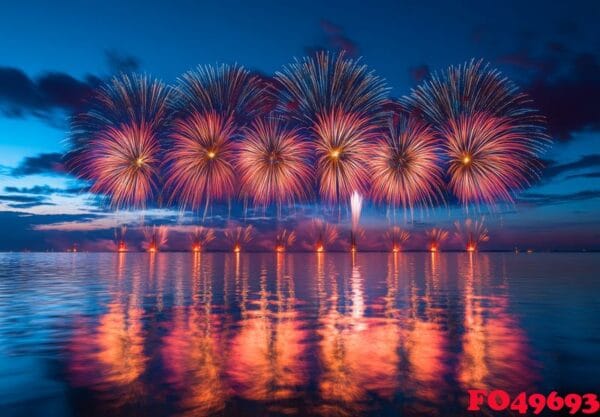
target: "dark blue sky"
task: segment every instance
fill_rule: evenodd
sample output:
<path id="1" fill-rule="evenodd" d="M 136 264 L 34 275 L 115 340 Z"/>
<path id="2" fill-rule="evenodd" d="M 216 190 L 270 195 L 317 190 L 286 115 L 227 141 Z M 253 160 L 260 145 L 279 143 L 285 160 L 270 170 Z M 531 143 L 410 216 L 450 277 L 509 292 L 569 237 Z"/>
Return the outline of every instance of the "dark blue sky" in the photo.
<path id="1" fill-rule="evenodd" d="M 60 158 L 66 147 L 66 119 L 93 85 L 121 70 L 142 70 L 172 83 L 181 73 L 202 63 L 235 62 L 270 75 L 294 58 L 318 49 L 348 49 L 389 81 L 394 96 L 405 94 L 429 72 L 476 57 L 488 60 L 529 92 L 548 119 L 555 144 L 546 156 L 547 167 L 541 182 L 520 195 L 519 203 L 485 214 L 492 238 L 488 248 L 510 248 L 515 244 L 543 249 L 600 249 L 600 102 L 600 6 L 597 1 L 411 2 L 296 2 L 253 2 L 143 1 L 109 2 L 88 1 L 84 2 L 14 2 L 0 6 L 0 224 L 4 230 L 0 250 L 64 248 L 75 241 L 91 249 L 102 246 L 95 243 L 112 235 L 110 228 L 119 222 L 137 222 L 138 214 L 111 214 L 100 208 L 73 178 L 62 172 Z M 452 207 L 417 214 L 406 226 L 418 234 L 424 228 L 434 224 L 450 227 L 453 221 L 474 214 Z M 367 208 L 362 221 L 371 228 L 384 228 L 388 223 L 385 211 Z M 182 225 L 192 219 L 170 212 L 147 213 L 145 220 Z"/>

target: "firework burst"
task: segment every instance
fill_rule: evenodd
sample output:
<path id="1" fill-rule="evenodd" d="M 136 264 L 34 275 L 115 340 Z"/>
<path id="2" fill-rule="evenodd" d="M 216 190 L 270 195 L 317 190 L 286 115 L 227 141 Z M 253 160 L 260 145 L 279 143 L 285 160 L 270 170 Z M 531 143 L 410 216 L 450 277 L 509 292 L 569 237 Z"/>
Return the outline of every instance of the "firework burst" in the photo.
<path id="1" fill-rule="evenodd" d="M 326 52 L 319 52 L 313 56 L 304 58 L 285 67 L 282 72 L 276 73 L 275 80 L 280 86 L 277 92 L 280 111 L 304 123 L 312 124 L 318 115 L 326 114 L 337 108 L 344 113 L 364 116 L 378 113 L 386 98 L 388 89 L 385 85 L 384 81 L 357 60 L 347 58 L 343 52 L 338 54 L 330 54 Z"/>
<path id="2" fill-rule="evenodd" d="M 244 198 L 252 200 L 255 205 L 267 206 L 273 202 L 279 207 L 286 203 L 291 205 L 297 200 L 304 200 L 310 193 L 310 184 L 312 177 L 312 171 L 308 162 L 311 150 L 308 143 L 303 140 L 298 130 L 288 130 L 281 119 L 274 118 L 256 120 L 250 127 L 244 130 L 243 135 L 244 139 L 239 145 L 239 156 L 237 160 L 237 167 L 241 180 L 241 193 Z"/>
<path id="3" fill-rule="evenodd" d="M 186 118 L 175 120 L 172 135 L 172 147 L 166 154 L 167 174 L 166 187 L 171 190 L 171 201 L 178 200 L 184 208 L 189 207 L 197 210 L 203 202 L 206 208 L 213 200 L 225 200 L 233 196 L 235 191 L 235 179 L 233 163 L 234 153 L 234 146 L 232 139 L 235 130 L 231 118 L 221 116 L 213 112 L 204 114 L 195 112 Z"/>
<path id="4" fill-rule="evenodd" d="M 204 250 L 209 243 L 215 239 L 215 234 L 213 228 L 207 228 L 201 226 L 195 227 L 193 231 L 190 236 L 192 245 L 192 252 L 200 252 Z"/>
<path id="5" fill-rule="evenodd" d="M 392 252 L 396 253 L 401 251 L 404 244 L 408 241 L 410 237 L 410 233 L 404 230 L 397 226 L 394 226 L 384 234 L 384 239 L 390 244 L 390 248 L 389 248 Z"/>
<path id="6" fill-rule="evenodd" d="M 439 252 L 441 249 L 441 245 L 448 237 L 449 233 L 445 230 L 437 228 L 434 228 L 426 231 L 426 236 L 428 240 L 428 250 L 431 252 Z"/>
<path id="7" fill-rule="evenodd" d="M 433 131 L 427 125 L 412 118 L 391 116 L 388 121 L 388 127 L 374 147 L 373 154 L 370 160 L 371 193 L 375 202 L 384 202 L 394 207 L 401 206 L 412 210 L 415 205 L 430 206 L 442 195 L 443 182 L 439 156 L 440 152 L 439 143 Z"/>
<path id="8" fill-rule="evenodd" d="M 238 253 L 242 251 L 244 245 L 250 242 L 253 238 L 254 228 L 250 225 L 245 227 L 239 226 L 235 227 L 231 227 L 225 230 L 225 237 L 231 245 L 233 252 Z"/>
<path id="9" fill-rule="evenodd" d="M 289 231 L 285 229 L 277 233 L 276 238 L 275 247 L 275 251 L 279 253 L 284 252 L 294 244 L 296 240 L 296 235 L 295 231 Z"/>
<path id="10" fill-rule="evenodd" d="M 97 94 L 90 104 L 90 110 L 85 113 L 75 116 L 72 122 L 71 139 L 74 147 L 68 164 L 78 177 L 92 181 L 91 192 L 107 196 L 112 207 L 119 208 L 143 208 L 156 195 L 160 162 L 160 143 L 163 137 L 167 121 L 167 103 L 170 91 L 161 83 L 144 76 L 130 76 L 123 75 L 100 88 Z"/>
<path id="11" fill-rule="evenodd" d="M 165 226 L 154 226 L 150 227 L 144 227 L 143 232 L 144 236 L 143 247 L 147 252 L 153 253 L 157 252 L 167 244 L 168 238 L 168 228 Z"/>
<path id="12" fill-rule="evenodd" d="M 483 217 L 480 221 L 472 221 L 470 218 L 465 220 L 463 224 L 457 221 L 455 223 L 457 237 L 464 243 L 465 247 L 468 252 L 473 252 L 477 251 L 479 244 L 489 240 L 488 232 L 484 225 L 484 221 Z"/>
<path id="13" fill-rule="evenodd" d="M 266 84 L 262 77 L 252 73 L 241 66 L 223 64 L 216 66 L 200 66 L 195 70 L 187 72 L 180 80 L 177 90 L 179 93 L 176 105 L 179 110 L 185 113 L 198 113 L 203 114 L 213 112 L 226 117 L 231 117 L 236 124 L 243 124 L 257 116 L 269 110 L 272 105 L 266 94 Z"/>
<path id="14" fill-rule="evenodd" d="M 481 61 L 472 61 L 457 67 L 452 67 L 416 88 L 405 101 L 408 108 L 422 114 L 438 131 L 444 140 L 449 164 L 450 188 L 463 204 L 476 203 L 487 203 L 492 204 L 498 200 L 512 201 L 512 194 L 526 186 L 539 175 L 539 156 L 550 143 L 545 130 L 545 119 L 531 107 L 531 100 L 510 81 Z"/>
<path id="15" fill-rule="evenodd" d="M 365 118 L 354 114 L 344 113 L 339 109 L 318 117 L 313 129 L 315 138 L 315 149 L 317 160 L 317 176 L 319 184 L 319 192 L 322 199 L 331 203 L 337 203 L 348 200 L 352 193 L 356 191 L 364 193 L 367 189 L 369 176 L 368 169 L 369 155 L 370 155 L 368 142 L 375 137 L 375 131 Z"/>
<path id="16" fill-rule="evenodd" d="M 331 245 L 335 243 L 338 238 L 338 232 L 335 226 L 320 219 L 313 219 L 309 231 L 309 237 L 312 245 L 316 252 L 323 252 Z"/>

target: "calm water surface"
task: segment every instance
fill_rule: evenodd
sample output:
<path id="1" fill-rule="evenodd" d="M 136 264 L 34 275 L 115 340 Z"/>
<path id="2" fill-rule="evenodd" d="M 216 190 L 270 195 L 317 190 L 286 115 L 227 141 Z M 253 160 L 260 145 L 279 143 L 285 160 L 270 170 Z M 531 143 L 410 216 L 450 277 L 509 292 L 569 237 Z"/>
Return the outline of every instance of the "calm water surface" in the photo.
<path id="1" fill-rule="evenodd" d="M 362 416 L 465 415 L 467 388 L 541 391 L 597 391 L 600 372 L 600 254 L 370 254 L 227 254 L 77 254 L 0 254 L 0 416 L 11 416 Z"/>

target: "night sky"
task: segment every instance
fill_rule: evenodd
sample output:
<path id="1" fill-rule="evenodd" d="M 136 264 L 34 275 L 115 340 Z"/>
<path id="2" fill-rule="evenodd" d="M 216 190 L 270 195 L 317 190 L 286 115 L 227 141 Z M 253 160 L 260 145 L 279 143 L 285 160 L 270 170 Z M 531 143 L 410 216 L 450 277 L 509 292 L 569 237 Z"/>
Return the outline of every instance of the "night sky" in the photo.
<path id="1" fill-rule="evenodd" d="M 346 50 L 386 78 L 396 98 L 407 93 L 431 72 L 478 57 L 490 62 L 532 96 L 538 109 L 547 117 L 554 145 L 543 157 L 546 165 L 541 180 L 520 194 L 515 204 L 467 211 L 451 204 L 411 215 L 397 211 L 395 221 L 412 232 L 415 238 L 408 247 L 423 248 L 422 230 L 436 225 L 452 229 L 454 220 L 484 217 L 492 239 L 483 249 L 533 248 L 537 250 L 599 250 L 600 242 L 600 1 L 493 1 L 436 2 L 432 1 L 347 2 L 208 2 L 166 1 L 5 2 L 0 8 L 0 238 L 0 250 L 64 250 L 75 243 L 85 250 L 109 249 L 115 225 L 129 224 L 133 241 L 142 213 L 113 213 L 86 191 L 86 186 L 66 172 L 61 158 L 67 149 L 68 118 L 97 85 L 118 72 L 143 71 L 170 83 L 184 72 L 201 64 L 238 63 L 269 76 L 294 59 L 318 50 Z M 263 232 L 254 247 L 263 247 L 276 222 L 268 213 L 214 210 L 206 221 L 219 229 L 229 222 L 250 222 Z M 181 250 L 188 244 L 176 235 L 200 220 L 197 215 L 164 209 L 143 212 L 144 223 L 169 224 L 174 231 L 168 248 Z M 363 246 L 376 249 L 377 236 L 395 217 L 383 208 L 367 205 L 361 222 L 371 236 Z M 278 221 L 299 228 L 320 210 L 314 207 L 298 207 L 295 212 Z M 348 222 L 343 213 L 334 219 L 343 226 Z"/>

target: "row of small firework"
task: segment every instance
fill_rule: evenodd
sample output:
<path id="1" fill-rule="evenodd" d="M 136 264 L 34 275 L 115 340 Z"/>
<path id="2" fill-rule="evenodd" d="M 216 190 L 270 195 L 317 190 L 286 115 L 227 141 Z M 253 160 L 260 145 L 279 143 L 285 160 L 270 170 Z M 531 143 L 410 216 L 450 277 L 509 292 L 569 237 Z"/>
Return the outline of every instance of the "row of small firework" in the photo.
<path id="1" fill-rule="evenodd" d="M 206 210 L 216 202 L 239 200 L 258 207 L 284 207 L 307 201 L 335 205 L 346 204 L 355 191 L 379 204 L 410 209 L 438 204 L 443 201 L 458 201 L 466 206 L 511 201 L 517 191 L 529 185 L 539 173 L 539 157 L 549 143 L 543 118 L 531 105 L 530 99 L 496 70 L 477 60 L 436 73 L 399 101 L 390 97 L 386 82 L 365 65 L 342 54 L 319 53 L 288 65 L 271 77 L 255 74 L 238 65 L 204 66 L 184 74 L 175 86 L 167 86 L 147 76 L 123 75 L 102 86 L 88 104 L 88 109 L 73 118 L 68 165 L 77 176 L 91 183 L 91 192 L 106 197 L 112 207 L 124 209 L 163 206 L 175 206 L 196 211 Z"/>
<path id="2" fill-rule="evenodd" d="M 320 219 L 312 220 L 308 230 L 307 241 L 308 247 L 312 251 L 320 253 L 329 250 L 342 239 L 337 227 Z M 477 251 L 481 243 L 488 241 L 489 237 L 483 221 L 474 221 L 467 219 L 464 223 L 456 222 L 456 237 L 463 242 L 465 250 L 470 252 Z M 223 231 L 223 236 L 227 242 L 231 251 L 237 253 L 247 250 L 255 235 L 255 230 L 252 225 L 229 227 Z M 169 230 L 168 226 L 151 226 L 143 229 L 144 238 L 142 246 L 145 251 L 152 252 L 158 252 L 167 245 Z M 217 237 L 214 229 L 206 227 L 196 227 L 189 235 L 189 251 L 196 252 L 210 250 L 210 245 Z M 388 251 L 394 252 L 401 252 L 411 237 L 411 233 L 395 225 L 385 232 L 382 236 Z M 297 240 L 297 233 L 293 230 L 283 229 L 277 232 L 272 243 L 272 250 L 279 253 L 292 250 Z M 440 228 L 432 228 L 425 232 L 427 243 L 426 249 L 432 252 L 436 252 L 442 250 L 444 242 L 449 238 L 450 232 Z M 356 228 L 350 232 L 348 240 L 348 250 L 354 252 L 360 250 L 360 243 L 367 238 L 365 229 Z M 129 252 L 126 236 L 127 228 L 123 227 L 115 231 L 115 249 L 119 252 Z"/>

